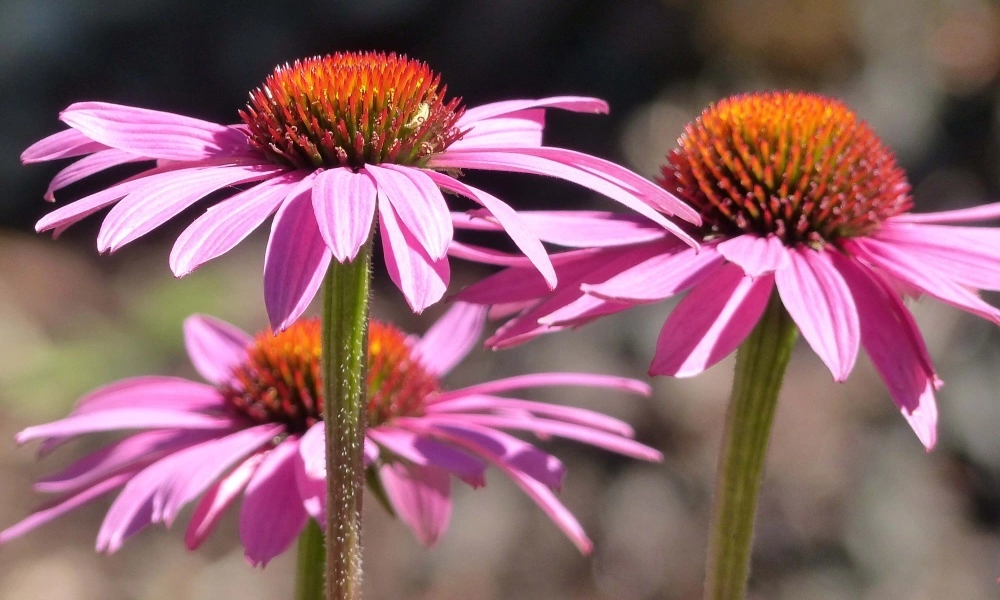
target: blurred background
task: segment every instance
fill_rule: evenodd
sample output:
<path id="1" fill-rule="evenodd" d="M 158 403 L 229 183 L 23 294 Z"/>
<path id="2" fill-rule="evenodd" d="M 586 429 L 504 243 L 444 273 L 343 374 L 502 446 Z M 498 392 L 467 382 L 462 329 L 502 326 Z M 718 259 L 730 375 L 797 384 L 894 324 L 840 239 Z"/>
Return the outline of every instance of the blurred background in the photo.
<path id="1" fill-rule="evenodd" d="M 427 61 L 468 105 L 503 99 L 582 93 L 610 100 L 611 116 L 549 113 L 546 143 L 606 156 L 652 177 L 683 126 L 711 101 L 736 92 L 790 87 L 843 97 L 895 149 L 914 186 L 917 210 L 963 207 L 1000 198 L 1000 4 L 979 0 L 616 0 L 479 1 L 391 0 L 304 2 L 161 0 L 1 0 L 0 5 L 0 180 L 0 529 L 17 522 L 43 499 L 29 490 L 33 480 L 80 455 L 79 444 L 36 464 L 32 447 L 16 449 L 12 435 L 29 425 L 61 417 L 80 394 L 112 379 L 143 374 L 195 375 L 182 350 L 181 321 L 193 311 L 215 314 L 254 332 L 264 326 L 261 277 L 265 231 L 183 280 L 173 280 L 166 263 L 171 241 L 204 207 L 200 206 L 111 257 L 93 251 L 100 218 L 89 218 L 56 241 L 33 234 L 33 223 L 51 208 L 41 200 L 47 181 L 63 164 L 19 165 L 19 152 L 37 139 L 62 129 L 57 112 L 76 100 L 99 100 L 159 109 L 226 123 L 276 64 L 309 55 L 356 49 L 396 50 Z M 796 600 L 997 598 L 1000 569 L 1000 332 L 994 326 L 926 300 L 914 308 L 945 386 L 939 395 L 942 416 L 939 446 L 927 455 L 898 414 L 864 356 L 847 383 L 838 386 L 804 344 L 793 358 L 778 411 L 758 523 L 751 587 L 756 599 Z M 558 441 L 544 443 L 569 466 L 563 497 L 597 543 L 594 555 L 583 558 L 527 498 L 495 471 L 485 490 L 458 489 L 451 531 L 436 550 L 425 550 L 373 501 L 366 508 L 367 599 L 698 599 L 700 595 L 710 493 L 732 368 L 731 359 L 694 380 L 654 380 L 655 397 L 647 400 L 571 389 L 534 397 L 602 410 L 636 424 L 639 439 L 665 452 L 663 465 L 641 464 Z M 180 531 L 153 527 L 111 557 L 92 552 L 107 498 L 0 549 L 0 600 L 194 599 L 290 597 L 293 557 L 285 556 L 261 571 L 248 568 L 237 545 L 233 513 L 202 550 L 185 552 Z M 668 305 L 655 305 L 498 354 L 478 350 L 447 383 L 456 386 L 510 374 L 546 370 L 583 370 L 643 377 Z M 580 188 L 525 175 L 468 176 L 517 207 L 612 207 Z M 375 314 L 419 333 L 442 309 L 414 318 L 383 272 L 376 271 Z M 453 260 L 455 290 L 490 270 Z M 99 175 L 61 195 L 64 201 L 108 184 Z"/>

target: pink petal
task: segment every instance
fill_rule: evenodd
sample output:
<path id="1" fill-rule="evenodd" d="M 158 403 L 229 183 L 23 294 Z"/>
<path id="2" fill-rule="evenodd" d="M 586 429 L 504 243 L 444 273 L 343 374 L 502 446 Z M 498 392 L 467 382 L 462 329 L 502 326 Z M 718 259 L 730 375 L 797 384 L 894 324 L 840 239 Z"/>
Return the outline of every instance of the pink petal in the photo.
<path id="1" fill-rule="evenodd" d="M 891 244 L 922 262 L 928 267 L 966 286 L 990 290 L 1000 290 L 1000 228 L 886 223 L 875 235 L 876 239 Z"/>
<path id="2" fill-rule="evenodd" d="M 478 343 L 485 324 L 486 307 L 459 302 L 454 305 L 415 343 L 414 349 L 421 357 L 423 365 L 433 374 L 443 376 L 462 360 Z"/>
<path id="3" fill-rule="evenodd" d="M 620 420 L 595 411 L 540 402 L 486 395 L 476 395 L 456 398 L 450 400 L 435 402 L 425 406 L 426 414 L 485 412 L 501 412 L 506 413 L 519 412 L 550 417 L 563 421 L 603 430 L 623 436 L 630 437 L 634 436 L 634 431 L 630 425 Z"/>
<path id="4" fill-rule="evenodd" d="M 453 228 L 448 207 L 439 188 L 423 171 L 412 168 L 367 165 L 366 170 L 376 181 L 380 200 L 389 202 L 402 223 L 432 260 L 438 260 L 445 257 L 449 243 L 453 237 Z"/>
<path id="5" fill-rule="evenodd" d="M 1000 218 L 1000 203 L 992 203 L 969 208 L 948 211 L 925 213 L 908 213 L 890 218 L 886 223 L 946 223 L 975 222 Z"/>
<path id="6" fill-rule="evenodd" d="M 745 276 L 739 265 L 727 264 L 718 269 L 713 276 L 693 288 L 668 317 L 661 330 L 655 355 L 649 370 L 650 375 L 664 375 L 683 377 L 697 375 L 729 354 L 748 336 L 765 309 L 773 286 L 773 276 L 767 275 L 756 278 Z"/>
<path id="7" fill-rule="evenodd" d="M 299 441 L 299 455 L 295 463 L 296 486 L 304 508 L 320 525 L 325 527 L 326 485 L 326 464 L 325 433 L 324 424 L 321 420 L 310 427 Z M 366 437 L 365 443 L 366 449 L 369 445 Z"/>
<path id="8" fill-rule="evenodd" d="M 229 155 L 248 154 L 250 150 L 246 135 L 237 129 L 171 113 L 100 102 L 74 103 L 60 114 L 60 119 L 68 125 L 92 139 L 108 146 L 151 158 L 184 161 L 200 160 L 224 154 Z"/>
<path id="9" fill-rule="evenodd" d="M 741 235 L 719 243 L 715 249 L 727 260 L 742 267 L 745 274 L 754 277 L 781 270 L 789 265 L 788 251 L 780 239 L 773 235 L 762 238 L 755 235 Z"/>
<path id="10" fill-rule="evenodd" d="M 541 146 L 542 141 L 542 134 L 544 127 L 544 110 L 535 108 L 519 111 L 479 121 L 463 132 L 462 138 L 451 144 L 449 149 L 484 149 L 502 147 Z"/>
<path id="11" fill-rule="evenodd" d="M 264 457 L 263 452 L 251 456 L 244 461 L 231 472 L 209 488 L 195 508 L 185 534 L 185 545 L 188 550 L 193 550 L 199 547 L 210 535 L 226 510 L 242 492 Z"/>
<path id="12" fill-rule="evenodd" d="M 466 396 L 487 394 L 537 387 L 560 386 L 576 386 L 602 388 L 632 393 L 648 397 L 652 391 L 648 384 L 634 379 L 614 376 L 586 373 L 565 373 L 553 372 L 522 375 L 492 381 L 440 393 L 436 398 L 441 402 L 461 398 Z"/>
<path id="13" fill-rule="evenodd" d="M 856 303 L 860 318 L 862 342 L 874 365 L 888 388 L 890 395 L 921 441 L 929 451 L 934 446 L 936 438 L 937 410 L 933 392 L 938 382 L 923 339 L 909 311 L 895 292 L 876 274 L 849 258 L 835 256 L 835 263 L 850 288 Z"/>
<path id="14" fill-rule="evenodd" d="M 661 245 L 662 251 L 655 253 L 647 251 L 648 258 L 626 268 L 616 270 L 613 276 L 601 282 L 581 285 L 581 291 L 608 300 L 614 300 L 632 303 L 653 302 L 676 295 L 699 284 L 714 275 L 723 263 L 723 257 L 710 246 L 703 247 L 700 252 L 686 247 L 665 247 Z"/>
<path id="15" fill-rule="evenodd" d="M 551 291 L 546 281 L 535 268 L 523 264 L 519 264 L 482 279 L 464 289 L 455 296 L 456 299 L 479 304 L 500 304 L 538 299 L 547 296 Z M 552 257 L 557 276 L 561 284 L 554 294 L 558 294 L 564 290 L 576 290 L 582 279 L 592 276 L 593 272 L 619 258 L 620 252 L 610 256 L 595 249 L 587 249 L 560 253 Z"/>
<path id="16" fill-rule="evenodd" d="M 293 438 L 288 438 L 269 452 L 255 471 L 247 486 L 239 520 L 240 538 L 245 548 L 247 561 L 254 566 L 265 566 L 271 560 L 289 548 L 301 532 L 307 521 L 308 516 L 299 497 L 295 480 L 295 463 L 298 454 L 297 441 Z"/>
<path id="17" fill-rule="evenodd" d="M 148 184 L 132 192 L 118 203 L 107 215 L 97 239 L 98 251 L 114 251 L 152 230 L 211 193 L 228 186 L 258 181 L 280 173 L 280 169 L 269 165 L 250 165 L 246 166 L 214 167 L 179 171 L 175 178 L 163 183 Z"/>
<path id="18" fill-rule="evenodd" d="M 522 254 L 512 254 L 488 248 L 470 245 L 459 242 L 453 240 L 449 246 L 449 256 L 486 264 L 505 266 L 530 266 L 534 268 L 526 257 Z M 545 284 L 547 289 L 547 281 Z"/>
<path id="19" fill-rule="evenodd" d="M 655 241 L 665 239 L 665 232 L 647 219 L 637 215 L 599 211 L 569 211 L 518 211 L 518 216 L 542 241 L 567 247 L 582 248 L 591 248 L 621 246 Z M 675 238 L 668 238 L 671 243 L 681 245 Z"/>
<path id="20" fill-rule="evenodd" d="M 98 413 L 75 415 L 46 424 L 26 428 L 16 435 L 16 440 L 19 445 L 40 438 L 56 438 L 76 436 L 89 433 L 127 429 L 163 429 L 172 428 L 195 429 L 223 429 L 232 426 L 232 418 L 161 409 L 139 408 L 132 409 L 122 408 L 118 409 L 103 410 Z"/>
<path id="21" fill-rule="evenodd" d="M 215 387 L 179 378 L 160 376 L 146 376 L 126 379 L 102 387 L 89 393 L 79 400 L 73 410 L 72 415 L 79 415 L 117 409 L 130 409 L 147 408 L 188 412 L 209 411 L 222 409 L 225 405 L 224 400 Z"/>
<path id="22" fill-rule="evenodd" d="M 482 462 L 462 451 L 411 431 L 383 425 L 378 427 L 368 428 L 367 433 L 368 437 L 390 452 L 417 465 L 443 469 L 455 475 L 473 487 L 482 487 L 485 483 L 483 471 L 486 467 Z"/>
<path id="23" fill-rule="evenodd" d="M 858 312 L 850 292 L 840 273 L 832 264 L 829 252 L 816 251 L 810 248 L 789 249 L 790 266 L 775 273 L 775 281 L 782 303 L 798 327 L 802 335 L 831 371 L 835 380 L 841 382 L 846 380 L 856 360 L 860 342 L 860 329 Z"/>
<path id="24" fill-rule="evenodd" d="M 355 173 L 346 168 L 335 168 L 320 173 L 316 178 L 312 193 L 312 203 L 321 236 L 335 258 L 341 263 L 353 261 L 361 247 L 372 234 L 372 224 L 376 207 L 376 189 L 375 182 L 365 170 Z"/>
<path id="25" fill-rule="evenodd" d="M 379 223 L 386 266 L 391 279 L 403 293 L 411 309 L 418 314 L 432 304 L 436 303 L 445 294 L 450 276 L 450 266 L 446 257 L 436 261 L 431 259 L 420 244 L 400 222 L 392 206 L 388 203 L 380 202 L 378 208 L 380 218 Z"/>
<path id="26" fill-rule="evenodd" d="M 555 287 L 557 279 L 553 265 L 544 247 L 539 239 L 520 218 L 517 212 L 501 200 L 481 190 L 465 185 L 449 176 L 431 171 L 426 171 L 427 175 L 438 185 L 447 190 L 460 194 L 473 200 L 485 207 L 507 233 L 518 247 L 543 276 L 550 289 Z"/>
<path id="27" fill-rule="evenodd" d="M 68 129 L 48 136 L 36 142 L 23 151 L 20 158 L 24 164 L 68 158 L 106 150 L 108 146 L 95 141 L 74 129 Z"/>
<path id="28" fill-rule="evenodd" d="M 303 313 L 320 288 L 331 258 L 331 252 L 322 239 L 310 199 L 312 178 L 306 177 L 290 194 L 275 216 L 265 255 L 264 282 L 265 304 L 272 328 L 276 331 L 283 331 Z"/>
<path id="29" fill-rule="evenodd" d="M 456 125 L 460 128 L 491 118 L 536 108 L 555 108 L 577 112 L 588 112 L 598 114 L 606 114 L 609 109 L 608 105 L 605 101 L 595 98 L 571 96 L 562 96 L 537 99 L 501 101 L 478 106 L 467 109 Z"/>
<path id="30" fill-rule="evenodd" d="M 146 160 L 148 159 L 115 149 L 107 149 L 98 151 L 75 162 L 58 172 L 49 185 L 44 196 L 47 201 L 55 201 L 54 192 L 96 173 L 118 165 Z"/>
<path id="31" fill-rule="evenodd" d="M 237 327 L 219 319 L 205 315 L 193 315 L 184 320 L 184 338 L 188 355 L 198 372 L 208 381 L 216 385 L 221 385 L 231 381 L 234 368 L 247 359 L 247 347 L 252 341 L 252 337 Z"/>
<path id="32" fill-rule="evenodd" d="M 181 233 L 174 245 L 170 255 L 170 267 L 175 276 L 181 277 L 190 273 L 206 262 L 227 252 L 243 240 L 277 210 L 281 203 L 304 177 L 303 171 L 295 171 L 272 178 L 209 207 L 206 212 Z"/>
<path id="33" fill-rule="evenodd" d="M 452 507 L 450 477 L 447 472 L 440 469 L 396 462 L 383 465 L 379 472 L 384 489 L 396 513 L 414 533 L 419 541 L 426 547 L 434 547 L 448 528 Z"/>

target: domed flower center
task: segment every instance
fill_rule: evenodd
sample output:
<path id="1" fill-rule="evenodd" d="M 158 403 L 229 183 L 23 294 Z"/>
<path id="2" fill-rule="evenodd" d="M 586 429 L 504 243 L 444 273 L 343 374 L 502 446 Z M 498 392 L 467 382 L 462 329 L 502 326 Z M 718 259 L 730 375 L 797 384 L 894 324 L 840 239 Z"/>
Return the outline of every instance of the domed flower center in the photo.
<path id="1" fill-rule="evenodd" d="M 775 92 L 730 97 L 709 107 L 692 123 L 687 126 L 663 168 L 661 185 L 702 212 L 707 238 L 752 233 L 777 236 L 788 245 L 805 244 L 816 246 L 842 238 L 867 235 L 887 218 L 905 211 L 912 205 L 905 173 L 898 167 L 890 150 L 876 136 L 871 129 L 841 102 L 809 93 Z"/>
<path id="2" fill-rule="evenodd" d="M 463 110 L 458 99 L 444 100 L 446 87 L 440 86 L 440 78 L 424 63 L 397 54 L 370 53 L 341 53 L 302 60 L 277 68 L 261 86 L 250 93 L 250 101 L 240 115 L 247 126 L 250 144 L 276 162 L 296 168 L 341 167 L 361 168 L 365 164 L 391 163 L 418 166 L 462 136 L 455 125 Z"/>
<path id="3" fill-rule="evenodd" d="M 258 335 L 247 349 L 247 360 L 234 369 L 232 382 L 220 389 L 230 406 L 256 423 L 284 423 L 289 433 L 302 433 L 322 418 L 323 396 L 321 381 L 321 322 L 317 319 L 302 319 L 275 336 L 269 329 Z M 427 371 L 401 331 L 389 325 L 372 320 L 369 332 L 369 357 L 367 377 L 369 425 L 378 425 L 393 417 L 421 415 L 427 396 L 440 390 L 437 378 Z"/>

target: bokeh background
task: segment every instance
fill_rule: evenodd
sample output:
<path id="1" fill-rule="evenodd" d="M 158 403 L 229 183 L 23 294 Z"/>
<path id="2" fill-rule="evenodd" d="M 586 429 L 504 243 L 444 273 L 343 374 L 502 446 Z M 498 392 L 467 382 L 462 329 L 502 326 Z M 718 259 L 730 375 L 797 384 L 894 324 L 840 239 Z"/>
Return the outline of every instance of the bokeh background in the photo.
<path id="1" fill-rule="evenodd" d="M 892 145 L 911 177 L 918 210 L 961 207 L 1000 198 L 1000 5 L 982 0 L 530 0 L 385 0 L 308 2 L 161 0 L 1 0 L 0 5 L 0 360 L 0 528 L 17 522 L 42 498 L 30 492 L 30 482 L 80 454 L 78 445 L 36 464 L 32 448 L 15 448 L 12 435 L 24 426 L 61 417 L 81 393 L 118 377 L 157 373 L 196 376 L 182 353 L 180 321 L 191 312 L 209 312 L 254 331 L 264 326 L 261 280 L 264 232 L 184 280 L 174 280 L 166 266 L 170 243 L 203 205 L 109 258 L 93 251 L 99 218 L 88 219 L 55 241 L 33 234 L 32 224 L 50 208 L 40 199 L 47 181 L 61 165 L 20 166 L 17 155 L 31 142 L 60 129 L 57 111 L 76 100 L 101 100 L 161 109 L 226 123 L 274 65 L 302 56 L 352 49 L 397 50 L 428 61 L 467 103 L 574 93 L 609 99 L 611 116 L 550 113 L 547 143 L 607 156 L 652 177 L 685 123 L 715 98 L 744 91 L 783 88 L 812 90 L 844 98 Z M 777 416 L 759 518 L 752 580 L 753 598 L 791 600 L 993 598 L 1000 596 L 1000 330 L 986 323 L 926 300 L 914 307 L 942 377 L 940 443 L 927 455 L 901 419 L 865 357 L 846 384 L 837 385 L 803 344 L 793 358 Z M 581 557 L 531 502 L 495 471 L 483 491 L 458 488 L 452 529 L 437 549 L 424 550 L 373 501 L 366 508 L 367 599 L 698 599 L 700 594 L 710 492 L 732 366 L 731 359 L 694 380 L 654 380 L 655 397 L 647 400 L 571 389 L 535 397 L 603 410 L 636 424 L 639 439 L 664 451 L 664 464 L 641 464 L 559 442 L 546 443 L 570 468 L 562 498 L 597 542 L 593 556 Z M 184 551 L 181 531 L 152 527 L 112 557 L 91 550 L 107 498 L 0 549 L 0 600 L 290 598 L 293 559 L 287 555 L 261 571 L 246 566 L 231 517 L 196 554 Z M 584 370 L 643 377 L 668 306 L 657 304 L 499 354 L 477 351 L 447 384 L 455 386 L 509 374 L 546 370 Z M 611 207 L 583 189 L 525 175 L 470 176 L 517 207 Z M 376 273 L 375 313 L 419 333 L 440 313 L 412 316 L 383 272 Z M 484 267 L 453 261 L 455 289 L 490 271 Z M 71 198 L 108 183 L 97 176 L 62 195 Z"/>

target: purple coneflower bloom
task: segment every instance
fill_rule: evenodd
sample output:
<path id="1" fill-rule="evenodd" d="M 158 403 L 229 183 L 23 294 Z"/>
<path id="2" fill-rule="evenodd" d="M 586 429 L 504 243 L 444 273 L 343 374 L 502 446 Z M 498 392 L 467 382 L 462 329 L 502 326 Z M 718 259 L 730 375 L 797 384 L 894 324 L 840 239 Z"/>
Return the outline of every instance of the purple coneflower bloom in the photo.
<path id="1" fill-rule="evenodd" d="M 74 462 L 62 472 L 38 482 L 36 489 L 59 497 L 19 523 L 0 533 L 2 544 L 120 487 L 98 534 L 97 550 L 114 553 L 128 538 L 153 523 L 172 524 L 183 507 L 200 496 L 187 529 L 186 545 L 193 550 L 205 540 L 229 505 L 243 495 L 238 531 L 250 563 L 263 565 L 289 547 L 311 518 L 324 525 L 325 466 L 320 377 L 320 322 L 303 319 L 277 335 L 268 330 L 253 338 L 231 325 L 211 317 L 193 316 L 185 322 L 185 340 L 192 363 L 209 384 L 168 377 L 142 377 L 120 381 L 86 395 L 66 419 L 25 429 L 16 436 L 19 443 L 42 439 L 41 455 L 83 434 L 130 430 L 130 435 Z M 507 429 L 570 439 L 643 460 L 661 460 L 660 452 L 631 440 L 632 429 L 622 421 L 592 411 L 496 395 L 535 386 L 574 385 L 604 388 L 648 395 L 648 386 L 633 379 L 588 374 L 544 373 L 512 377 L 454 390 L 444 390 L 439 382 L 478 342 L 486 312 L 482 307 L 458 303 L 421 338 L 405 335 L 392 326 L 373 321 L 370 328 L 368 382 L 369 402 L 365 462 L 380 483 L 392 508 L 424 545 L 433 546 L 447 529 L 451 510 L 450 488 L 452 475 L 474 487 L 483 487 L 486 467 L 492 464 L 509 477 L 545 511 L 583 553 L 592 546 L 578 522 L 552 492 L 559 490 L 565 470 L 557 458 L 501 430 Z"/>
<path id="2" fill-rule="evenodd" d="M 251 95 L 239 125 L 222 125 L 164 112 L 98 102 L 74 103 L 59 118 L 72 128 L 38 141 L 21 155 L 25 163 L 88 155 L 56 174 L 45 196 L 88 176 L 121 164 L 156 160 L 156 165 L 118 184 L 53 211 L 38 222 L 36 230 L 58 233 L 86 216 L 112 205 L 97 238 L 98 251 L 114 251 L 142 236 L 210 194 L 223 190 L 243 190 L 212 206 L 179 236 L 171 253 L 170 266 L 176 276 L 186 275 L 207 261 L 229 251 L 274 213 L 264 266 L 265 301 L 273 328 L 282 329 L 300 316 L 320 286 L 330 260 L 352 261 L 371 234 L 376 213 L 388 273 L 416 313 L 442 298 L 449 280 L 448 246 L 453 236 L 452 220 L 442 190 L 470 199 L 491 214 L 552 287 L 557 279 L 543 245 L 511 207 L 493 195 L 457 180 L 458 170 L 477 169 L 547 175 L 574 182 L 612 198 L 686 238 L 663 213 L 697 222 L 697 214 L 663 189 L 620 166 L 586 154 L 541 145 L 545 107 L 602 114 L 608 107 L 602 100 L 572 96 L 498 102 L 465 110 L 458 98 L 447 100 L 439 78 L 424 63 L 390 53 L 340 53 L 279 66 Z"/>
<path id="3" fill-rule="evenodd" d="M 774 290 L 806 340 L 839 381 L 847 379 L 862 345 L 904 416 L 928 450 L 935 444 L 937 414 L 934 393 L 941 385 L 918 328 L 903 301 L 906 296 L 926 295 L 999 324 L 1000 311 L 980 299 L 977 290 L 1000 290 L 1000 229 L 954 225 L 1000 218 L 1000 204 L 935 213 L 911 214 L 910 187 L 891 153 L 856 115 L 838 101 L 799 92 L 742 95 L 718 102 L 687 127 L 663 169 L 661 185 L 701 211 L 704 226 L 693 234 L 702 242 L 700 252 L 681 245 L 644 219 L 601 213 L 565 215 L 520 213 L 547 241 L 582 248 L 553 256 L 560 286 L 551 293 L 520 259 L 503 260 L 511 267 L 466 289 L 458 296 L 467 301 L 494 304 L 497 313 L 519 313 L 487 342 L 496 347 L 509 346 L 548 332 L 581 325 L 599 317 L 688 292 L 663 324 L 649 374 L 684 377 L 698 374 L 733 352 L 754 328 Z M 472 220 L 466 226 L 495 229 L 495 223 Z"/>

